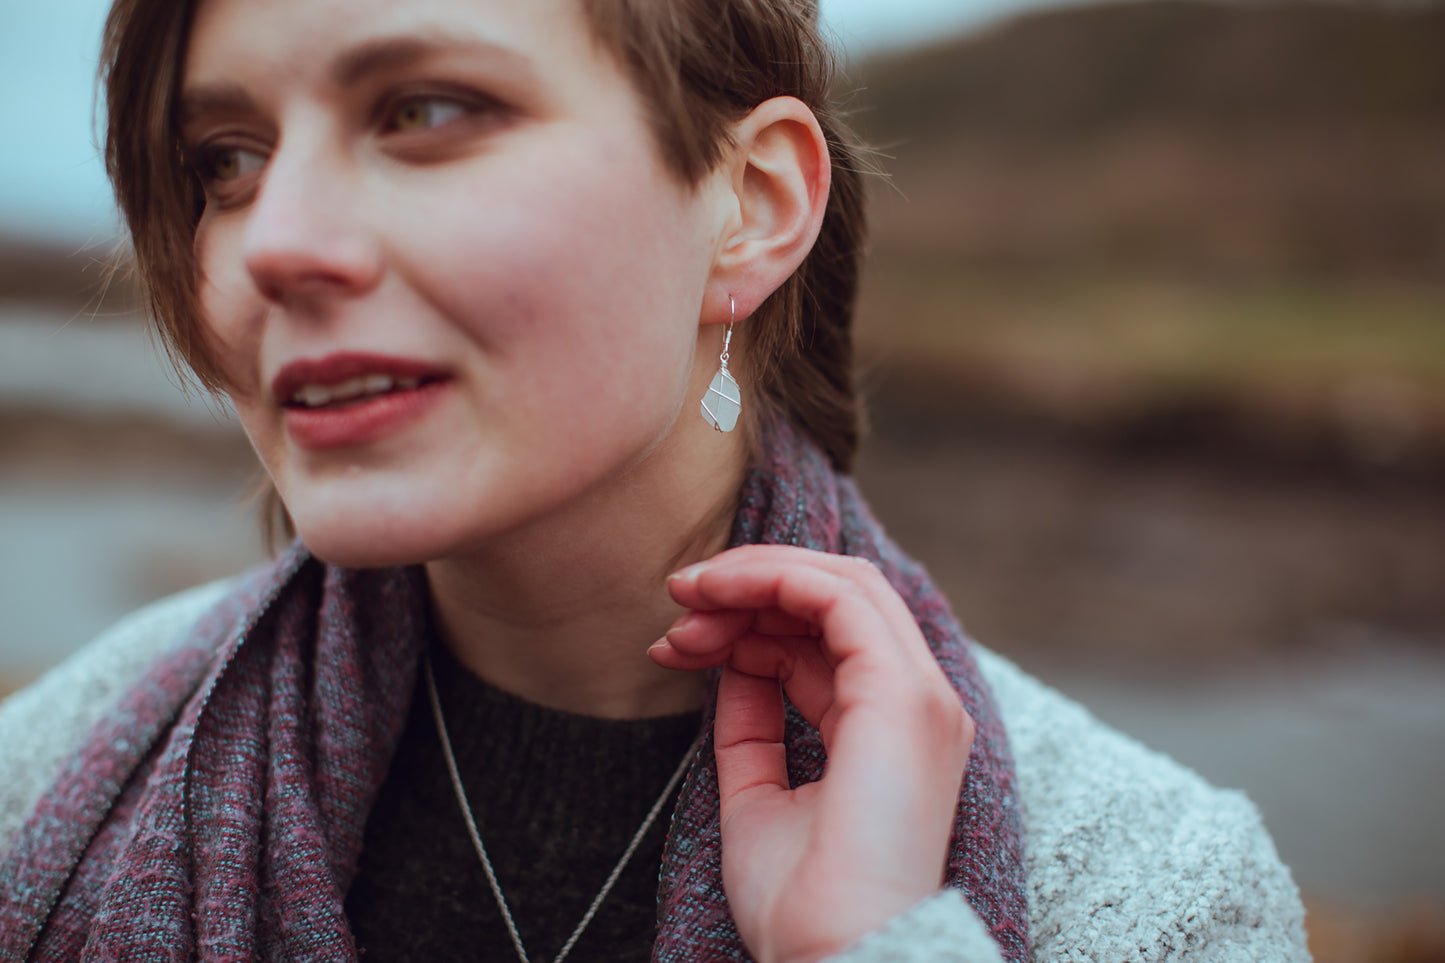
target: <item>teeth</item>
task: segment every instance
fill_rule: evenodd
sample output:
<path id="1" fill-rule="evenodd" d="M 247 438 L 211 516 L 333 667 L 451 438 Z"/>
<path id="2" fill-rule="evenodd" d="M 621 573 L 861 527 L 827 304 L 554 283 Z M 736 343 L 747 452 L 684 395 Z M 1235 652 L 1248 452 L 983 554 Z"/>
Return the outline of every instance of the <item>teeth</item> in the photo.
<path id="1" fill-rule="evenodd" d="M 321 385 L 306 385 L 295 394 L 294 400 L 307 407 L 318 407 L 329 403 L 333 396 L 330 389 Z"/>
<path id="2" fill-rule="evenodd" d="M 333 401 L 341 401 L 350 400 L 364 393 L 365 389 L 365 378 L 357 377 L 340 383 L 330 388 Z"/>
<path id="3" fill-rule="evenodd" d="M 365 396 L 383 394 L 396 389 L 409 390 L 420 386 L 421 378 L 396 378 L 382 374 L 369 374 L 350 379 L 333 385 L 305 384 L 292 395 L 292 403 L 313 408 L 352 400 Z"/>

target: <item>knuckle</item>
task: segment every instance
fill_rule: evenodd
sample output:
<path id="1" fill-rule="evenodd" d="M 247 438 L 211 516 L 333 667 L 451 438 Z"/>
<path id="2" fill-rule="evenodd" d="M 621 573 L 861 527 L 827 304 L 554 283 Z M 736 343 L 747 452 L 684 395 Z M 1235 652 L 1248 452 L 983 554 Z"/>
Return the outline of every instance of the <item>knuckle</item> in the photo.
<path id="1" fill-rule="evenodd" d="M 971 734 L 972 721 L 956 694 L 950 689 L 941 692 L 937 687 L 929 686 L 927 692 L 921 695 L 915 703 L 926 727 L 929 732 L 946 741 L 951 741 L 967 731 Z"/>
<path id="2" fill-rule="evenodd" d="M 965 744 L 971 744 L 976 734 L 976 725 L 971 715 L 960 705 L 958 728 L 958 732 L 961 739 Z"/>
<path id="3" fill-rule="evenodd" d="M 876 584 L 887 585 L 891 591 L 891 584 L 876 563 L 869 558 L 857 556 L 847 556 L 852 560 L 857 577 Z"/>

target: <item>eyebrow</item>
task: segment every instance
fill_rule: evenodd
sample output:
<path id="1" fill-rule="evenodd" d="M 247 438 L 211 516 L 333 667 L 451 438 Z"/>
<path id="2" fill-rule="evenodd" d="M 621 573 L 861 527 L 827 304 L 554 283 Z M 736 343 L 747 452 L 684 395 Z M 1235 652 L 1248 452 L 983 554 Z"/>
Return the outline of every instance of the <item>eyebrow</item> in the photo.
<path id="1" fill-rule="evenodd" d="M 230 84 L 195 86 L 182 91 L 179 101 L 177 114 L 181 127 L 198 117 L 213 114 L 238 114 L 254 112 L 254 101 L 241 86 Z"/>
<path id="2" fill-rule="evenodd" d="M 414 34 L 382 37 L 362 42 L 343 52 L 329 70 L 329 81 L 344 89 L 370 74 L 405 68 L 441 53 L 461 53 L 480 57 L 518 73 L 524 82 L 535 78 L 536 68 L 532 61 L 520 52 L 478 37 L 460 35 L 454 29 L 439 29 Z M 206 84 L 182 90 L 177 114 L 182 125 L 201 115 L 249 113 L 255 110 L 255 102 L 239 84 Z"/>
<path id="3" fill-rule="evenodd" d="M 459 52 L 478 56 L 515 70 L 532 71 L 532 62 L 517 51 L 474 36 L 459 36 L 455 30 L 438 30 L 400 36 L 388 36 L 362 42 L 343 53 L 331 69 L 331 80 L 338 86 L 345 87 L 370 74 L 408 67 L 439 53 Z"/>

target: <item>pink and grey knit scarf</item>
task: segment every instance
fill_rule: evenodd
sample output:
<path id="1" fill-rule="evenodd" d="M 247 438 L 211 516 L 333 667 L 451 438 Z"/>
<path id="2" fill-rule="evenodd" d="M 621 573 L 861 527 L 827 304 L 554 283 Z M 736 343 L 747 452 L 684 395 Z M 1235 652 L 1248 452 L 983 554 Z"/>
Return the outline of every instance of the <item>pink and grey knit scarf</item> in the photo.
<path id="1" fill-rule="evenodd" d="M 237 581 L 234 590 L 112 707 L 69 760 L 20 833 L 0 870 L 0 958 L 8 960 L 357 960 L 343 901 L 358 864 L 365 823 L 400 737 L 426 636 L 427 589 L 421 569 L 348 570 L 322 564 L 298 544 L 274 563 Z M 837 475 L 820 452 L 785 425 L 771 428 L 741 491 L 732 542 L 790 544 L 871 558 L 905 599 L 978 728 L 957 812 L 945 882 L 962 890 L 1012 963 L 1028 959 L 1026 885 L 1013 766 L 999 712 L 945 601 L 920 568 L 886 538 L 849 479 Z M 658 961 L 747 960 L 722 887 L 716 769 L 707 743 L 692 768 L 673 817 L 659 884 Z M 820 778 L 825 757 L 817 732 L 790 710 L 787 733 L 790 774 L 795 785 Z"/>

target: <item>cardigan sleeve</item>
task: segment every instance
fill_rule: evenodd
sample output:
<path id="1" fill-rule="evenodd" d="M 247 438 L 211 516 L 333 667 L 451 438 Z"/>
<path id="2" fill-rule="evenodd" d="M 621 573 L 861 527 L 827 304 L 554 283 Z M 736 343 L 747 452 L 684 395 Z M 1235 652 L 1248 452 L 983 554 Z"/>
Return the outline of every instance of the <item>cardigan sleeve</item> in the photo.
<path id="1" fill-rule="evenodd" d="M 1150 917 L 1138 921 L 1138 926 L 1091 925 L 1089 910 L 1080 906 L 1081 925 L 1035 946 L 1032 958 L 1036 963 L 1121 963 L 1132 960 L 1189 963 L 1307 963 L 1309 955 L 1298 927 L 1289 876 L 1267 873 L 1242 880 L 1237 890 L 1212 894 L 1198 893 L 1174 906 L 1159 905 Z M 889 924 L 828 959 L 825 963 L 1000 963 L 1001 956 L 986 927 L 956 890 L 944 890 L 893 919 Z M 1252 868 L 1244 863 L 1235 868 L 1252 876 Z"/>
<path id="2" fill-rule="evenodd" d="M 1165 963 L 1308 963 L 1299 898 L 1288 872 L 1279 861 L 1254 809 L 1241 795 L 1221 793 L 1221 808 L 1206 819 L 1185 813 L 1177 835 L 1162 839 L 1150 872 L 1126 866 L 1137 852 L 1117 853 L 1123 872 L 1079 870 L 1067 881 L 1046 874 L 1043 880 L 1031 880 L 1036 903 L 1032 908 L 1033 963 Z M 831 963 L 999 963 L 1001 956 L 986 927 L 957 891 L 945 890 L 920 903 L 827 961 Z M 1055 852 L 1051 857 L 1067 864 L 1072 854 Z M 1099 867 L 1108 866 L 1107 852 L 1100 852 Z"/>
<path id="3" fill-rule="evenodd" d="M 864 937 L 840 953 L 828 958 L 826 963 L 981 963 L 1001 963 L 1000 951 L 987 929 L 957 890 L 946 889 L 920 902 L 893 919 L 882 929 Z"/>
<path id="4" fill-rule="evenodd" d="M 1084 708 L 1032 678 L 1006 660 L 980 647 L 977 656 L 998 700 L 1010 736 L 1025 827 L 1026 866 L 1029 884 L 1031 956 L 1034 963 L 1308 963 L 1299 891 L 1278 855 L 1255 806 L 1240 792 L 1217 789 L 1186 768 L 1099 722 Z M 828 963 L 996 963 L 1000 954 L 983 923 L 958 893 L 946 891 L 920 903 L 834 957 Z"/>
<path id="5" fill-rule="evenodd" d="M 1097 721 L 1088 711 L 980 646 L 977 656 L 1000 704 L 1013 749 L 1023 818 L 1030 905 L 1030 933 L 1034 961 L 1115 961 L 1211 963 L 1303 963 L 1308 960 L 1300 896 L 1254 805 L 1240 792 L 1215 788 L 1184 766 Z"/>

